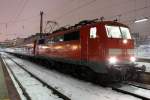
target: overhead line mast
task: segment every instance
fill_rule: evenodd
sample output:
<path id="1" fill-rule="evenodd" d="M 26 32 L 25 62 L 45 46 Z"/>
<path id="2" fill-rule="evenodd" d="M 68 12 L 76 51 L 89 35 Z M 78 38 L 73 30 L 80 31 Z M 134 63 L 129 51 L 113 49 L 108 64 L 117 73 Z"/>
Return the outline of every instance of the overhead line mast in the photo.
<path id="1" fill-rule="evenodd" d="M 41 11 L 40 14 L 40 34 L 44 33 L 43 32 L 43 11 Z"/>

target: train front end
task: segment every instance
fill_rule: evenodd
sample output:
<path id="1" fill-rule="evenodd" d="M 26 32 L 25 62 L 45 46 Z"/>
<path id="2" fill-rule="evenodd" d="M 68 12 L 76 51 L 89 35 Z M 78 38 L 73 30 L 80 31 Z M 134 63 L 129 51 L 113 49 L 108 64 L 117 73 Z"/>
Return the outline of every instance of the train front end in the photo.
<path id="1" fill-rule="evenodd" d="M 108 70 L 109 75 L 111 79 L 116 80 L 127 80 L 132 79 L 136 77 L 137 78 L 139 74 L 139 72 L 141 72 L 145 70 L 145 67 L 139 67 L 135 64 L 136 58 L 134 52 L 134 41 L 131 37 L 131 35 L 128 27 L 122 24 L 116 23 L 114 24 L 106 24 L 104 25 L 105 27 L 107 37 L 106 42 L 106 59 Z"/>

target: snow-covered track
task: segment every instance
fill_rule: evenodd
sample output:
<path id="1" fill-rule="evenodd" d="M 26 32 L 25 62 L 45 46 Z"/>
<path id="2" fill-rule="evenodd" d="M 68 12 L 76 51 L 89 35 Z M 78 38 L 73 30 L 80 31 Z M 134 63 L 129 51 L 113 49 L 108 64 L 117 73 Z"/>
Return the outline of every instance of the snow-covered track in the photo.
<path id="1" fill-rule="evenodd" d="M 104 87 L 80 80 L 77 79 L 64 74 L 58 72 L 54 70 L 49 70 L 49 69 L 37 64 L 31 62 L 27 60 L 21 59 L 14 56 L 10 55 L 6 53 L 2 53 L 2 55 L 10 57 L 12 59 L 26 69 L 39 78 L 43 81 L 45 82 L 62 93 L 64 94 L 72 100 L 100 100 L 98 99 L 107 100 L 141 100 L 141 99 L 131 95 L 126 94 L 112 90 L 112 88 L 108 87 Z M 41 99 L 39 100 L 44 100 L 42 99 Z"/>
<path id="2" fill-rule="evenodd" d="M 36 76 L 21 66 L 24 66 L 19 64 L 18 63 L 9 57 L 7 56 L 5 56 L 5 58 L 9 59 L 11 62 L 11 63 L 15 63 L 13 64 L 15 65 L 22 70 L 24 70 L 23 74 L 24 73 L 25 73 L 29 74 L 26 76 L 31 76 L 29 77 L 34 79 L 32 80 L 35 80 L 42 84 L 42 86 L 48 88 L 49 90 L 50 91 L 51 91 L 54 96 L 57 96 L 53 98 L 57 98 L 54 100 L 63 100 L 61 99 L 66 100 L 72 100 L 66 96 L 65 95 L 61 93 L 57 90 L 46 83 L 44 82 Z M 9 69 L 15 80 L 18 84 L 22 91 L 24 96 L 26 97 L 26 100 L 34 100 L 35 99 L 33 96 L 34 99 L 32 99 L 31 94 L 27 92 L 27 90 L 22 84 L 15 74 L 15 73 L 10 66 L 5 60 L 3 56 L 2 58 L 3 60 L 3 62 L 8 69 Z M 43 100 L 47 100 L 49 99 L 45 99 Z"/>
<path id="3" fill-rule="evenodd" d="M 150 90 L 150 85 L 149 84 L 145 84 L 134 82 L 127 82 L 127 84 L 135 86 L 141 88 L 148 90 Z"/>
<path id="4" fill-rule="evenodd" d="M 145 62 L 150 63 L 150 58 L 137 58 L 137 61 L 140 62 Z"/>
<path id="5" fill-rule="evenodd" d="M 127 94 L 132 95 L 136 97 L 140 98 L 144 100 L 150 100 L 150 94 L 149 96 L 150 93 L 149 86 L 147 85 L 144 86 L 143 84 L 133 83 L 122 83 L 112 86 L 112 89 L 119 92 Z"/>

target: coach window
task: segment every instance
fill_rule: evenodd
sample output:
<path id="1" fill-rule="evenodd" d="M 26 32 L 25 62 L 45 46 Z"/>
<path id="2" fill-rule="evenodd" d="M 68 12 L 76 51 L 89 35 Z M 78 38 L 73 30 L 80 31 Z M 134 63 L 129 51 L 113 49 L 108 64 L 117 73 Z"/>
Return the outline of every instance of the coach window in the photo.
<path id="1" fill-rule="evenodd" d="M 97 28 L 96 27 L 92 27 L 91 29 L 90 27 L 90 38 L 96 38 Z"/>
<path id="2" fill-rule="evenodd" d="M 61 35 L 59 36 L 58 37 L 58 42 L 63 42 L 64 41 L 64 37 L 65 36 Z"/>
<path id="3" fill-rule="evenodd" d="M 38 44 L 45 44 L 45 39 L 40 39 L 38 42 Z"/>
<path id="4" fill-rule="evenodd" d="M 48 44 L 50 44 L 54 43 L 54 37 L 53 37 L 48 40 Z"/>
<path id="5" fill-rule="evenodd" d="M 72 32 L 70 33 L 64 34 L 64 41 L 79 40 L 80 39 L 80 35 L 79 31 L 74 31 L 76 32 Z"/>
<path id="6" fill-rule="evenodd" d="M 54 42 L 60 42 L 64 41 L 64 39 L 63 35 L 58 35 L 60 36 L 55 36 L 54 38 Z"/>

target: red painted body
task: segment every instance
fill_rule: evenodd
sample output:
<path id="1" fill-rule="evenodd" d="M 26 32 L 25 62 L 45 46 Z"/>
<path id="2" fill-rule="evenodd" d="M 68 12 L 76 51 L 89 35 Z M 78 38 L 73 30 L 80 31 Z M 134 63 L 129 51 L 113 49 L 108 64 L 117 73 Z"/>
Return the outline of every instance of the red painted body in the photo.
<path id="1" fill-rule="evenodd" d="M 107 36 L 106 30 L 104 26 L 105 24 L 110 25 L 114 25 L 128 27 L 124 25 L 116 22 L 102 22 L 94 24 L 82 26 L 81 28 L 67 31 L 55 33 L 51 35 L 49 35 L 49 38 L 60 35 L 68 33 L 70 31 L 74 31 L 79 30 L 80 32 L 80 40 L 76 40 L 61 42 L 50 44 L 46 44 L 39 46 L 38 53 L 40 55 L 45 55 L 51 57 L 56 57 L 65 59 L 80 60 L 93 62 L 97 62 L 102 61 L 102 62 L 107 60 L 109 56 L 108 53 L 108 49 L 112 48 L 117 49 L 122 49 L 122 54 L 117 56 L 122 60 L 127 59 L 129 59 L 130 56 L 134 56 L 133 55 L 129 55 L 126 51 L 128 49 L 134 49 L 134 41 L 129 39 L 127 44 L 123 44 L 123 39 L 109 38 Z M 91 26 L 92 27 L 96 27 L 97 29 L 97 37 L 95 38 L 90 38 L 89 35 Z"/>
<path id="2" fill-rule="evenodd" d="M 68 34 L 71 32 L 79 31 L 80 37 L 78 40 L 63 41 L 54 43 L 49 43 L 47 42 L 43 44 L 39 44 L 36 42 L 34 42 L 33 50 L 33 54 L 36 55 L 40 55 L 52 58 L 60 58 L 65 60 L 78 61 L 79 63 L 83 62 L 90 66 L 90 68 L 96 72 L 101 73 L 108 73 L 107 69 L 109 63 L 108 59 L 112 56 L 115 56 L 118 60 L 118 64 L 124 64 L 124 62 L 130 64 L 130 57 L 135 55 L 129 53 L 128 50 L 133 49 L 134 49 L 134 42 L 132 39 L 128 39 L 126 44 L 123 43 L 123 38 L 108 38 L 106 30 L 105 25 L 120 26 L 128 28 L 127 26 L 117 22 L 111 21 L 102 21 L 100 22 L 99 22 L 91 24 L 82 25 L 79 27 L 77 27 L 63 31 L 60 31 L 55 33 L 49 34 L 49 36 L 44 40 L 50 40 L 50 39 L 61 35 Z M 92 27 L 96 27 L 97 30 L 95 38 L 90 38 L 90 30 Z M 116 54 L 110 55 L 109 52 L 110 49 L 115 50 L 120 50 L 121 53 L 120 54 Z M 115 53 L 119 53 L 117 52 L 115 51 Z"/>

